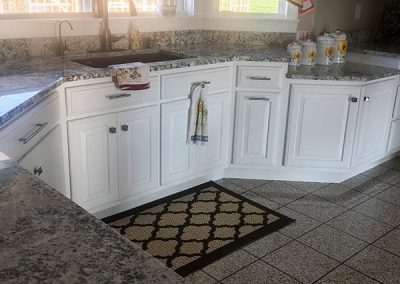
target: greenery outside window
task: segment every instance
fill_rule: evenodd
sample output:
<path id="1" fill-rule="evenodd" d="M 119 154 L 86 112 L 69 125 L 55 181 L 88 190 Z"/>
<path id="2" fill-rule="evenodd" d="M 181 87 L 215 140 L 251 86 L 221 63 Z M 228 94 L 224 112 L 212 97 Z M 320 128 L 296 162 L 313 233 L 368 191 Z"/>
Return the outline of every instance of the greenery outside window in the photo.
<path id="1" fill-rule="evenodd" d="M 215 9 L 218 14 L 224 16 L 242 16 L 265 17 L 286 17 L 287 11 L 287 4 L 286 0 L 218 0 Z"/>

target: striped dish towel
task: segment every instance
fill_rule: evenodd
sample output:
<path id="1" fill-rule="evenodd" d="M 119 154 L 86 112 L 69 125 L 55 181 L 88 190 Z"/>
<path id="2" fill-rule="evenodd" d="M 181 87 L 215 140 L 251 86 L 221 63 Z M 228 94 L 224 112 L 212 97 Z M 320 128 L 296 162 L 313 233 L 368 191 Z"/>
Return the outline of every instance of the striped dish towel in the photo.
<path id="1" fill-rule="evenodd" d="M 191 90 L 191 104 L 190 111 L 188 132 L 187 143 L 192 143 L 197 144 L 199 141 L 202 144 L 208 142 L 208 107 L 207 103 L 208 89 L 207 85 L 197 84 L 193 84 Z"/>

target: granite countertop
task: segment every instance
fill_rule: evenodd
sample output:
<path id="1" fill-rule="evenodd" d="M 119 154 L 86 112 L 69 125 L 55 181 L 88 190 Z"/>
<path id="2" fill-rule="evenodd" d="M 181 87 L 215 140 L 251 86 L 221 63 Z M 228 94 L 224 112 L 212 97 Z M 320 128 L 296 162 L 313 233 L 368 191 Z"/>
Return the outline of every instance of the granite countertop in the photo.
<path id="1" fill-rule="evenodd" d="M 392 39 L 390 40 L 382 40 L 375 42 L 364 42 L 350 45 L 349 51 L 371 55 L 400 59 L 400 39 Z"/>
<path id="2" fill-rule="evenodd" d="M 120 235 L 115 231 L 62 195 L 23 169 L 14 162 L 9 160 L 0 151 L 0 283 L 142 283 L 183 283 L 183 279 L 176 273 Z"/>
<path id="3" fill-rule="evenodd" d="M 92 56 L 110 56 L 110 54 L 83 54 L 63 58 L 59 57 L 45 58 L 31 58 L 6 62 L 1 64 L 0 69 L 0 130 L 13 120 L 30 109 L 45 98 L 53 90 L 64 82 L 107 77 L 115 74 L 110 68 L 92 68 L 70 61 L 77 58 L 84 58 Z M 186 59 L 165 62 L 149 63 L 151 72 L 170 69 L 236 61 L 277 62 L 289 62 L 285 47 L 273 45 L 269 46 L 263 45 L 252 46 L 240 45 L 215 45 L 208 43 L 191 46 L 182 46 L 165 49 L 167 51 L 181 54 L 187 57 Z M 293 79 L 360 81 L 366 81 L 396 75 L 400 72 L 393 69 L 353 63 L 347 63 L 343 66 L 319 66 L 311 68 L 303 66 L 299 68 L 290 68 L 287 77 Z M 127 52 L 113 53 L 114 56 L 133 53 L 129 51 Z"/>
<path id="4" fill-rule="evenodd" d="M 288 72 L 286 75 L 287 78 L 294 79 L 319 80 L 348 81 L 356 81 L 363 82 L 388 77 L 400 74 L 400 70 L 377 66 L 350 62 L 347 62 L 341 65 L 336 64 L 327 66 L 322 65 L 308 66 L 289 66 Z"/>

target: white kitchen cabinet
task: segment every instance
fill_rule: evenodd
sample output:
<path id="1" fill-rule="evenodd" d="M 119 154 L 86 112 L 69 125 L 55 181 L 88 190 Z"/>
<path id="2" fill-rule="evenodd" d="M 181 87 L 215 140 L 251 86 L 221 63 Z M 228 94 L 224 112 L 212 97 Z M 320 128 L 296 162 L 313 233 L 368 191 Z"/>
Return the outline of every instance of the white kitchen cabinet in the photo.
<path id="1" fill-rule="evenodd" d="M 164 185 L 187 177 L 194 173 L 195 167 L 195 155 L 194 148 L 189 146 L 187 142 L 188 121 L 189 117 L 190 99 L 170 103 L 162 104 L 161 126 L 161 183 Z"/>
<path id="2" fill-rule="evenodd" d="M 392 153 L 398 151 L 400 151 L 400 119 L 399 119 L 392 122 L 391 125 L 389 140 L 388 146 L 387 148 L 387 152 Z"/>
<path id="3" fill-rule="evenodd" d="M 396 91 L 396 80 L 391 80 L 369 85 L 362 88 L 362 92 L 357 126 L 353 162 L 353 166 L 364 162 L 370 162 L 384 156 L 386 152 L 391 122 L 392 118 L 393 106 L 392 102 Z"/>
<path id="4" fill-rule="evenodd" d="M 68 123 L 69 137 L 70 165 L 72 200 L 86 209 L 90 209 L 110 202 L 118 200 L 118 170 L 117 151 L 116 114 L 108 114 L 74 121 Z"/>
<path id="5" fill-rule="evenodd" d="M 159 123 L 158 106 L 152 106 L 150 107 L 136 109 L 124 112 L 118 113 L 118 135 L 119 187 L 119 199 L 127 198 L 157 187 L 159 183 L 158 179 L 159 171 Z"/>
<path id="6" fill-rule="evenodd" d="M 161 118 L 162 122 L 161 141 L 161 182 L 163 185 L 184 180 L 198 174 L 202 171 L 209 170 L 222 165 L 226 162 L 226 152 L 228 148 L 228 141 L 227 137 L 228 133 L 228 125 L 227 121 L 229 113 L 229 98 L 227 93 L 222 93 L 209 96 L 208 101 L 208 112 L 209 142 L 202 144 L 188 144 L 187 140 L 190 100 L 183 100 L 162 105 L 162 114 Z"/>
<path id="7" fill-rule="evenodd" d="M 228 149 L 228 133 L 229 129 L 228 125 L 229 113 L 229 98 L 227 93 L 223 93 L 214 95 L 208 97 L 208 117 L 209 121 L 208 126 L 208 142 L 203 145 L 196 146 L 198 159 L 198 166 L 200 170 L 207 170 L 222 166 L 227 163 Z"/>
<path id="8" fill-rule="evenodd" d="M 289 124 L 288 122 L 285 165 L 289 166 L 304 167 L 345 168 L 350 167 L 360 94 L 360 88 L 356 87 L 349 87 L 321 85 L 292 85 L 290 99 Z"/>
<path id="9" fill-rule="evenodd" d="M 274 148 L 272 136 L 274 134 L 277 123 L 279 93 L 265 93 L 237 92 L 236 118 L 234 148 L 234 164 L 251 165 L 271 165 L 273 162 L 273 154 Z"/>
<path id="10" fill-rule="evenodd" d="M 63 159 L 61 133 L 61 127 L 57 126 L 41 140 L 26 154 L 19 160 L 20 165 L 61 193 L 65 195 L 66 193 L 64 175 Z"/>

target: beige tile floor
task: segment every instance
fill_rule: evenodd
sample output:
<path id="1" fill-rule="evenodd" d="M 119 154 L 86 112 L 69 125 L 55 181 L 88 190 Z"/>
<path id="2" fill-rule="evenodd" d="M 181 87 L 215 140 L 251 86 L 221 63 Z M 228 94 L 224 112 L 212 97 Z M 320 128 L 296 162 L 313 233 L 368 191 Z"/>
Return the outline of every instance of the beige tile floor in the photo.
<path id="1" fill-rule="evenodd" d="M 344 283 L 348 284 L 371 283 L 400 283 L 400 156 L 392 160 L 339 184 L 233 179 L 224 179 L 216 182 L 221 185 L 261 204 L 297 220 L 295 222 L 277 232 L 256 241 L 234 252 L 186 277 L 187 283 L 236 283 L 240 284 L 275 283 Z"/>

